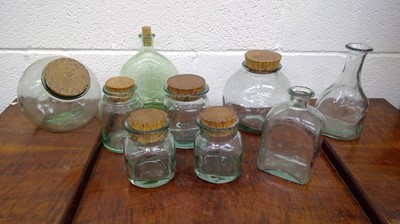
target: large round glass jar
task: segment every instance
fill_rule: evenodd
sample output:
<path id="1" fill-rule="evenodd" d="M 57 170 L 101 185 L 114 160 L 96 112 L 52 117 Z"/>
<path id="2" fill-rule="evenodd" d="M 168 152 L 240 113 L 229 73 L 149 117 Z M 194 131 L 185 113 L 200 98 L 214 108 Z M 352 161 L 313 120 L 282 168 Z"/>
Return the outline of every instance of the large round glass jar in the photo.
<path id="1" fill-rule="evenodd" d="M 143 107 L 143 101 L 135 91 L 136 87 L 134 80 L 128 77 L 112 77 L 106 81 L 103 90 L 103 96 L 99 103 L 99 113 L 101 124 L 103 144 L 109 151 L 117 153 L 122 153 L 125 138 L 127 134 L 124 125 L 125 120 L 127 119 L 132 111 L 139 109 Z"/>
<path id="2" fill-rule="evenodd" d="M 212 183 L 220 184 L 233 181 L 239 177 L 241 173 L 242 159 L 242 142 L 240 133 L 238 131 L 238 119 L 234 111 L 230 107 L 217 106 L 205 108 L 195 120 L 200 128 L 196 138 L 194 151 L 195 157 L 194 167 L 195 173 L 199 178 Z"/>
<path id="3" fill-rule="evenodd" d="M 169 131 L 169 122 L 166 113 L 162 110 L 150 108 L 133 111 L 125 123 L 126 130 L 129 132 L 124 145 L 124 150 L 125 172 L 130 183 L 141 188 L 154 188 L 166 184 L 174 177 L 176 160 L 176 152 L 173 137 Z"/>
<path id="4" fill-rule="evenodd" d="M 260 134 L 265 117 L 271 108 L 276 105 L 287 100 L 287 90 L 291 85 L 289 81 L 281 71 L 281 64 L 280 66 L 281 55 L 275 52 L 266 50 L 252 50 L 245 53 L 245 60 L 242 64 L 242 68 L 240 69 L 230 77 L 225 85 L 223 92 L 223 102 L 225 106 L 230 106 L 235 110 L 240 120 L 239 128 L 245 131 Z"/>
<path id="5" fill-rule="evenodd" d="M 23 113 L 30 121 L 44 129 L 55 132 L 59 132 L 71 130 L 82 126 L 88 122 L 97 112 L 99 99 L 101 95 L 100 86 L 96 77 L 89 68 L 77 61 L 71 58 L 61 57 L 47 57 L 35 62 L 26 69 L 22 77 L 20 78 L 17 90 L 17 95 L 18 102 Z"/>
<path id="6" fill-rule="evenodd" d="M 196 123 L 196 117 L 200 111 L 208 105 L 208 99 L 206 95 L 209 89 L 203 78 L 197 75 L 191 74 L 175 75 L 168 79 L 164 89 L 166 93 L 166 97 L 164 99 L 164 105 L 168 113 L 168 116 L 170 120 L 170 130 L 174 138 L 176 147 L 185 149 L 194 147 L 195 134 L 199 129 Z"/>

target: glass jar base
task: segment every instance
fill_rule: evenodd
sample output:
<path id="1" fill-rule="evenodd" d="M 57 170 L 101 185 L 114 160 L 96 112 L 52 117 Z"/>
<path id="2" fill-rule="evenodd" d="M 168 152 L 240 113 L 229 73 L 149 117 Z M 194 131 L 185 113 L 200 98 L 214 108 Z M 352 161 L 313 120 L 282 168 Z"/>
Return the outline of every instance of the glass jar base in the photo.
<path id="1" fill-rule="evenodd" d="M 195 174 L 201 179 L 208 182 L 216 184 L 222 184 L 234 181 L 235 180 L 240 176 L 240 173 L 235 174 L 237 175 L 225 176 L 209 174 L 205 174 L 200 172 L 196 169 L 195 170 Z"/>
<path id="2" fill-rule="evenodd" d="M 106 149 L 114 153 L 123 153 L 123 151 L 124 141 L 127 135 L 127 132 L 123 131 L 119 131 L 121 132 L 116 132 L 108 134 L 108 136 L 104 137 L 103 135 L 103 144 Z"/>
<path id="3" fill-rule="evenodd" d="M 175 141 L 175 147 L 181 149 L 193 149 L 194 147 L 194 143 L 193 141 L 189 142 L 187 142 Z"/>
<path id="4" fill-rule="evenodd" d="M 287 173 L 280 170 L 261 170 L 272 175 L 295 183 L 298 184 L 304 185 L 308 183 L 309 179 L 305 181 L 301 181 L 295 177 Z"/>
<path id="5" fill-rule="evenodd" d="M 326 133 L 323 134 L 327 137 L 328 137 L 339 140 L 344 141 L 352 141 L 358 139 L 360 135 L 347 136 L 337 135 Z"/>
<path id="6" fill-rule="evenodd" d="M 262 131 L 262 127 L 265 119 L 263 116 L 259 115 L 249 115 L 245 116 L 240 119 L 239 128 L 241 130 L 251 133 L 261 133 Z"/>
<path id="7" fill-rule="evenodd" d="M 136 180 L 129 178 L 128 177 L 128 181 L 133 185 L 142 188 L 154 188 L 167 184 L 174 176 L 175 175 L 171 175 L 171 176 L 165 179 L 155 180 Z"/>

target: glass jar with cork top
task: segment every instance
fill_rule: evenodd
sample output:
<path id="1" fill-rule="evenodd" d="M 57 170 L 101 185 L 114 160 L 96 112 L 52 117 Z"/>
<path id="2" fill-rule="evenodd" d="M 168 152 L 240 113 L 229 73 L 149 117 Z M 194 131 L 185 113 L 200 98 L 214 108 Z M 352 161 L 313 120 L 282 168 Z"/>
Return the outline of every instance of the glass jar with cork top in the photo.
<path id="1" fill-rule="evenodd" d="M 138 87 L 138 94 L 144 99 L 144 108 L 154 108 L 163 109 L 163 102 L 164 94 L 163 87 L 168 78 L 178 73 L 172 62 L 155 50 L 153 44 L 154 34 L 149 26 L 142 27 L 142 33 L 138 35 L 142 41 L 142 47 L 139 53 L 130 58 L 123 66 L 120 73 L 121 76 L 127 76 L 135 80 Z"/>
<path id="2" fill-rule="evenodd" d="M 143 101 L 135 91 L 136 87 L 134 80 L 128 77 L 112 77 L 107 80 L 103 88 L 103 96 L 99 103 L 99 114 L 101 123 L 102 137 L 105 148 L 112 152 L 118 153 L 122 153 L 125 138 L 127 134 L 124 125 L 125 120 L 127 119 L 132 111 L 139 109 L 143 107 Z"/>
<path id="3" fill-rule="evenodd" d="M 168 116 L 170 120 L 170 130 L 174 138 L 176 147 L 185 149 L 194 147 L 195 134 L 199 129 L 196 123 L 196 118 L 199 112 L 208 105 L 208 100 L 207 95 L 209 88 L 203 77 L 193 74 L 180 74 L 172 77 L 168 79 L 164 89 L 166 96 L 164 99 L 164 105 L 168 113 Z"/>
<path id="4" fill-rule="evenodd" d="M 169 121 L 165 112 L 161 110 L 152 108 L 146 108 L 133 111 L 125 123 L 125 127 L 128 133 L 124 146 L 124 155 L 125 171 L 129 182 L 136 186 L 143 188 L 154 188 L 166 184 L 174 177 L 176 160 L 176 152 L 173 137 L 169 131 Z"/>
<path id="5" fill-rule="evenodd" d="M 253 133 L 261 133 L 263 123 L 268 112 L 272 107 L 287 100 L 287 90 L 291 85 L 288 79 L 282 72 L 280 63 L 282 56 L 278 53 L 267 50 L 251 50 L 245 53 L 245 60 L 242 64 L 242 68 L 240 69 L 229 78 L 223 90 L 223 105 L 232 107 L 236 112 L 240 120 L 239 128 L 245 131 Z"/>
<path id="6" fill-rule="evenodd" d="M 97 112 L 98 104 L 101 95 L 100 86 L 96 77 L 90 69 L 75 59 L 59 56 L 47 57 L 39 60 L 30 65 L 24 72 L 18 83 L 17 94 L 18 103 L 24 115 L 33 123 L 44 129 L 54 132 L 59 132 L 68 131 L 82 126 L 91 120 Z"/>
<path id="7" fill-rule="evenodd" d="M 195 163 L 194 167 L 195 173 L 199 178 L 212 183 L 220 184 L 233 181 L 239 177 L 241 173 L 242 157 L 242 142 L 240 133 L 238 131 L 238 125 L 239 121 L 234 111 L 230 107 L 214 106 L 202 110 L 196 120 L 196 121 L 200 129 L 196 137 L 194 152 L 195 156 Z"/>

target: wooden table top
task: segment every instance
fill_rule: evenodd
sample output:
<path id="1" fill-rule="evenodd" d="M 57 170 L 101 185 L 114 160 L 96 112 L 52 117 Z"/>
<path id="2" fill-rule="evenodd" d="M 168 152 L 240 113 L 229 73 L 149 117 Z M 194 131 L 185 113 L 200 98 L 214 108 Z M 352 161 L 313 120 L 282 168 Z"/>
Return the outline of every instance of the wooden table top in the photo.
<path id="1" fill-rule="evenodd" d="M 112 153 L 102 148 L 77 212 L 74 222 L 79 223 L 219 223 L 369 223 L 368 219 L 322 152 L 317 159 L 314 176 L 306 186 L 295 184 L 259 171 L 256 166 L 256 159 L 258 152 L 260 140 L 260 136 L 243 133 L 244 147 L 242 174 L 236 181 L 227 184 L 217 185 L 203 181 L 196 177 L 193 170 L 193 150 L 178 150 L 175 176 L 172 181 L 161 187 L 150 189 L 141 189 L 128 183 L 123 170 L 123 155 Z"/>
<path id="2" fill-rule="evenodd" d="M 359 139 L 350 142 L 340 141 L 329 138 L 325 138 L 324 150 L 350 189 L 370 218 L 375 223 L 400 223 L 400 111 L 383 99 L 370 99 L 370 109 L 364 122 L 364 129 Z"/>
<path id="3" fill-rule="evenodd" d="M 73 217 L 75 212 L 98 151 L 100 136 L 100 128 L 98 120 L 94 119 L 83 127 L 73 131 L 64 133 L 52 133 L 36 127 L 22 115 L 18 105 L 8 107 L 0 116 L 0 223 L 68 223 Z"/>
<path id="4" fill-rule="evenodd" d="M 371 107 L 366 119 L 363 133 L 358 140 L 350 142 L 337 141 L 329 138 L 325 138 L 323 149 L 316 161 L 314 175 L 307 185 L 299 185 L 259 171 L 256 166 L 256 162 L 261 136 L 243 133 L 244 148 L 242 174 L 236 181 L 227 184 L 217 185 L 203 181 L 196 177 L 193 170 L 193 150 L 177 150 L 177 163 L 175 176 L 169 184 L 153 189 L 143 189 L 133 186 L 127 181 L 123 169 L 123 155 L 111 153 L 98 145 L 100 139 L 99 122 L 95 119 L 83 127 L 70 132 L 60 133 L 51 133 L 32 125 L 22 114 L 17 106 L 10 106 L 0 116 L 0 223 L 118 223 L 122 222 L 157 223 L 331 223 L 400 223 L 400 119 L 400 112 L 383 99 L 370 99 Z"/>

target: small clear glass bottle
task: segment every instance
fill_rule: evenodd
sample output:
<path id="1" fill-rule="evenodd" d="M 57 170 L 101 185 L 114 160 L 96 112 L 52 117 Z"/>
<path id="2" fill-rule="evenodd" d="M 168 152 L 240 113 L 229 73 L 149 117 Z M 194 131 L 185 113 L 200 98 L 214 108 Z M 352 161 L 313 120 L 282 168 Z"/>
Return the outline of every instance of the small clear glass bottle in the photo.
<path id="1" fill-rule="evenodd" d="M 176 161 L 176 152 L 173 137 L 169 131 L 169 122 L 166 113 L 162 110 L 150 108 L 133 111 L 125 122 L 125 126 L 128 133 L 124 146 L 124 156 L 125 172 L 130 183 L 141 188 L 154 188 L 166 184 L 174 177 Z"/>
<path id="2" fill-rule="evenodd" d="M 310 99 L 314 96 L 314 92 L 310 88 L 299 86 L 295 86 L 288 89 L 290 100 L 273 107 L 268 114 L 263 128 L 262 137 L 257 163 L 258 168 L 263 171 L 290 181 L 300 184 L 306 184 L 311 179 L 314 166 L 314 161 L 319 153 L 323 138 L 323 132 L 325 121 L 323 115 L 316 109 L 308 104 Z"/>
<path id="3" fill-rule="evenodd" d="M 352 43 L 346 44 L 346 48 L 349 50 L 344 68 L 340 77 L 329 87 L 322 92 L 316 103 L 316 108 L 326 117 L 326 127 L 324 132 L 326 136 L 341 140 L 351 141 L 357 139 L 361 134 L 363 127 L 363 121 L 368 111 L 369 105 L 368 99 L 365 94 L 361 86 L 360 78 L 364 60 L 368 52 L 372 51 L 373 49 L 367 45 L 360 43 Z"/>
<path id="4" fill-rule="evenodd" d="M 92 119 L 97 112 L 99 102 L 101 95 L 101 89 L 98 81 L 96 77 L 90 69 L 75 59 L 58 56 L 54 57 L 46 57 L 35 62 L 28 67 L 19 81 L 17 91 L 17 99 L 22 112 L 31 122 L 46 130 L 54 132 L 62 132 L 72 130 L 81 127 Z"/>
<path id="5" fill-rule="evenodd" d="M 105 148 L 114 153 L 123 153 L 123 149 L 124 143 L 127 133 L 124 126 L 124 122 L 129 116 L 132 111 L 139 109 L 143 107 L 143 101 L 135 91 L 136 87 L 134 80 L 128 77 L 112 77 L 106 81 L 103 90 L 103 96 L 99 103 L 99 114 L 101 123 L 102 137 Z"/>
<path id="6" fill-rule="evenodd" d="M 144 108 L 154 108 L 163 109 L 163 102 L 164 94 L 163 87 L 168 78 L 178 73 L 174 65 L 165 57 L 156 51 L 155 50 L 153 44 L 153 39 L 155 36 L 151 31 L 151 27 L 147 26 L 142 27 L 142 32 L 139 36 L 142 40 L 142 46 L 141 51 L 128 60 L 123 66 L 120 73 L 123 76 L 127 76 L 135 80 L 138 87 L 138 94 L 144 99 Z"/>
<path id="7" fill-rule="evenodd" d="M 200 129 L 197 134 L 194 148 L 195 160 L 194 170 L 196 175 L 200 178 L 211 183 L 220 184 L 233 181 L 239 177 L 241 173 L 242 159 L 242 143 L 241 136 L 238 130 L 238 125 L 239 121 L 234 111 L 230 107 L 214 106 L 202 110 L 196 120 L 196 121 Z"/>
<path id="8" fill-rule="evenodd" d="M 263 123 L 268 112 L 272 107 L 287 100 L 287 90 L 291 85 L 289 81 L 282 72 L 280 61 L 282 57 L 279 53 L 266 50 L 252 50 L 245 53 L 245 60 L 242 64 L 242 68 L 232 75 L 227 82 L 223 90 L 223 105 L 232 107 L 236 112 L 240 120 L 239 129 L 253 133 L 261 133 Z"/>
<path id="9" fill-rule="evenodd" d="M 207 95 L 209 88 L 204 79 L 200 76 L 192 74 L 183 74 L 174 76 L 168 79 L 164 89 L 166 93 L 164 100 L 164 105 L 167 111 L 170 122 L 170 130 L 174 138 L 176 147 L 179 148 L 185 149 L 194 147 L 195 135 L 199 129 L 196 123 L 196 118 L 199 112 L 208 105 L 208 100 Z"/>

